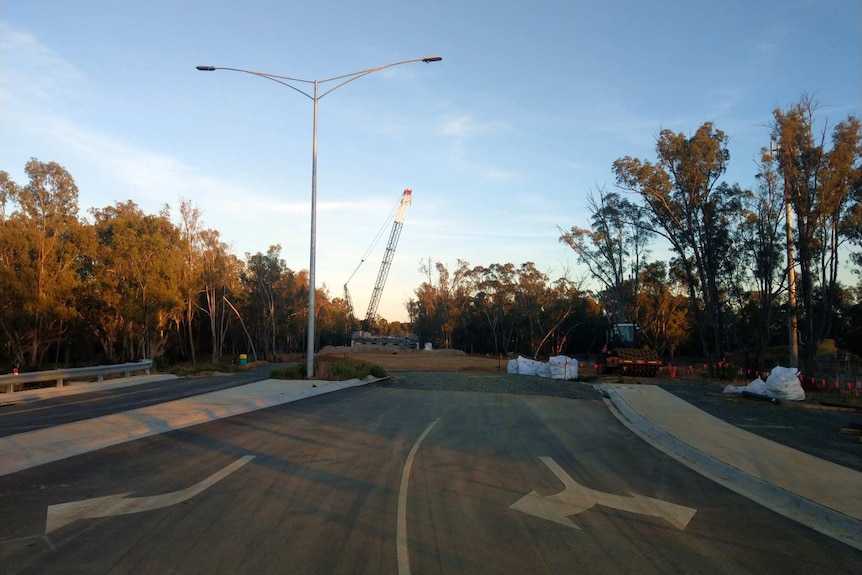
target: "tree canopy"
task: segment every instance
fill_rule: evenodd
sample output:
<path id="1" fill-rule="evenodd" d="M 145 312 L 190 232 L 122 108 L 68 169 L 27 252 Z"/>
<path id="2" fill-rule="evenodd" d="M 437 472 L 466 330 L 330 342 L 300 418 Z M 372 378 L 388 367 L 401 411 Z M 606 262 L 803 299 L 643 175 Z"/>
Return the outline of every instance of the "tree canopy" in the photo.
<path id="1" fill-rule="evenodd" d="M 834 339 L 841 348 L 862 355 L 862 283 L 849 287 L 840 271 L 862 261 L 862 122 L 853 115 L 832 125 L 816 117 L 817 103 L 804 95 L 797 104 L 773 111 L 770 132 L 774 145 L 762 151 L 751 190 L 724 180 L 730 160 L 730 136 L 708 121 L 689 134 L 663 130 L 656 137 L 654 159 L 622 156 L 610 166 L 615 188 L 586 191 L 589 227 L 563 226 L 555 239 L 572 249 L 593 283 L 540 269 L 534 262 L 439 262 L 429 258 L 419 264 L 422 280 L 405 306 L 410 320 L 404 324 L 376 317 L 371 330 L 381 334 L 413 335 L 421 343 L 493 355 L 521 354 L 541 358 L 562 354 L 586 357 L 600 349 L 608 322 L 630 320 L 639 323 L 644 338 L 668 360 L 687 354 L 719 362 L 732 353 L 748 366 L 763 369 L 788 359 L 787 348 L 797 317 L 801 367 L 811 372 L 820 369 L 824 343 Z M 189 200 L 181 200 L 176 214 L 167 205 L 157 214 L 147 214 L 131 199 L 88 211 L 91 221 L 78 216 L 78 188 L 71 174 L 59 164 L 32 159 L 25 165 L 26 183 L 17 183 L 0 170 L 0 364 L 28 369 L 152 358 L 160 362 L 222 361 L 247 352 L 255 359 L 277 360 L 305 353 L 308 307 L 308 271 L 288 269 L 280 244 L 239 259 Z M 353 321 L 346 300 L 330 296 L 325 285 L 315 293 L 316 348 L 349 343 Z M 798 269 L 798 300 L 794 301 L 790 271 Z M 666 259 L 654 259 L 654 253 L 669 253 Z"/>

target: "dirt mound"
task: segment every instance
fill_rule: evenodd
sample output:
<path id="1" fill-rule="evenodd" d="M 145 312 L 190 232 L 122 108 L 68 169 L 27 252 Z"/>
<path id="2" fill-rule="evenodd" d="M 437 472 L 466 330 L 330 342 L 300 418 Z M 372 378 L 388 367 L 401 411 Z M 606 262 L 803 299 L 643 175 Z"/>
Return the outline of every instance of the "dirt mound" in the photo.
<path id="1" fill-rule="evenodd" d="M 437 350 L 410 350 L 372 346 L 339 347 L 327 346 L 319 351 L 317 355 L 348 356 L 357 359 L 362 359 L 380 366 L 387 370 L 400 371 L 506 371 L 506 361 L 495 357 L 481 356 L 470 356 L 460 350 L 441 349 Z"/>
<path id="2" fill-rule="evenodd" d="M 437 349 L 427 350 L 405 349 L 394 346 L 383 346 L 370 345 L 366 346 L 327 346 L 318 351 L 318 354 L 323 355 L 356 354 L 377 354 L 381 353 L 390 354 L 418 354 L 451 355 L 467 356 L 463 350 L 449 349 Z"/>

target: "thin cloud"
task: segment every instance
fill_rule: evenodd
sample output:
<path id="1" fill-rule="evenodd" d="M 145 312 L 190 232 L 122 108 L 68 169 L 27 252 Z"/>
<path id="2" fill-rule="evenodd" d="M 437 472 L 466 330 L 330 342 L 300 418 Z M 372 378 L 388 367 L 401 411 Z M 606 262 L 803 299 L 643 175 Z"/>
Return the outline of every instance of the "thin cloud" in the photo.
<path id="1" fill-rule="evenodd" d="M 38 150 L 33 156 L 62 149 L 65 157 L 63 163 L 76 166 L 70 171 L 77 180 L 80 174 L 91 173 L 96 186 L 81 188 L 82 211 L 95 207 L 102 207 L 131 197 L 146 209 L 158 209 L 180 197 L 203 197 L 220 212 L 232 213 L 249 203 L 266 204 L 267 210 L 274 212 L 308 211 L 308 204 L 280 204 L 262 196 L 245 187 L 217 180 L 203 174 L 170 155 L 137 148 L 118 136 L 93 129 L 70 118 L 68 101 L 92 91 L 87 77 L 34 36 L 0 22 L 0 49 L 4 56 L 4 64 L 0 69 L 0 95 L 4 104 L 0 113 L 3 125 L 16 127 L 16 131 L 26 131 Z M 100 194 L 92 189 L 111 190 L 112 198 Z M 18 172 L 24 166 L 3 166 L 11 172 Z"/>
<path id="2" fill-rule="evenodd" d="M 451 116 L 443 120 L 439 128 L 440 135 L 461 138 L 470 137 L 479 134 L 505 131 L 508 127 L 502 122 L 487 122 L 483 123 L 479 122 L 470 114 L 458 114 L 460 115 Z"/>
<path id="3" fill-rule="evenodd" d="M 511 170 L 507 170 L 492 166 L 487 166 L 483 168 L 484 177 L 489 180 L 501 182 L 510 182 L 520 180 L 522 176 L 520 172 Z"/>
<path id="4" fill-rule="evenodd" d="M 33 35 L 10 26 L 4 22 L 0 22 L 0 51 L 3 55 L 3 64 L 0 68 L 0 88 L 5 106 L 27 102 L 31 105 L 37 104 L 56 103 L 57 97 L 61 95 L 66 99 L 83 96 L 89 91 L 89 85 L 84 75 L 74 66 L 40 41 Z"/>

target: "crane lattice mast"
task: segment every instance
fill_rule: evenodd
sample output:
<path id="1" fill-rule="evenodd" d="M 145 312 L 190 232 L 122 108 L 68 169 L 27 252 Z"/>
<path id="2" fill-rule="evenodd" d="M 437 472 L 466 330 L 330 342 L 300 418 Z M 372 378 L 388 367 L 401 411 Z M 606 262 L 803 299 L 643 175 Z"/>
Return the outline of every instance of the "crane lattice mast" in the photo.
<path id="1" fill-rule="evenodd" d="M 400 203 L 398 207 L 388 243 L 384 255 L 368 308 L 365 320 L 366 325 L 370 326 L 376 314 L 382 293 L 391 265 L 403 225 L 407 210 L 412 202 L 412 190 L 406 189 L 403 193 Z"/>
<path id="2" fill-rule="evenodd" d="M 354 309 L 352 299 L 350 293 L 348 289 L 347 282 L 344 285 L 344 294 L 348 312 L 348 317 L 351 324 L 355 323 Z"/>

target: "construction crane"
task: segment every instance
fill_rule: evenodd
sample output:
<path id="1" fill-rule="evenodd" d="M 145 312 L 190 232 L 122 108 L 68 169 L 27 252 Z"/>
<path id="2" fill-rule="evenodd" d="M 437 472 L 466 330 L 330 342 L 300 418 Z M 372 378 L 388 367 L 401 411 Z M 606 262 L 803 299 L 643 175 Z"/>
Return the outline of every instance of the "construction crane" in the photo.
<path id="1" fill-rule="evenodd" d="M 393 224 L 375 285 L 373 289 L 363 326 L 366 330 L 370 326 L 376 314 L 385 284 L 389 272 L 408 208 L 412 203 L 412 193 L 411 189 L 405 189 L 396 210 Z M 371 246 L 344 285 L 345 302 L 348 308 L 349 317 L 352 321 L 355 316 L 352 300 L 348 288 L 349 283 L 376 244 L 382 232 L 382 228 Z"/>
<path id="2" fill-rule="evenodd" d="M 366 324 L 370 325 L 376 314 L 381 296 L 391 265 L 403 225 L 407 210 L 412 203 L 412 191 L 406 188 L 402 195 L 393 224 L 388 243 L 385 250 L 384 255 L 378 275 L 372 294 L 365 320 Z"/>

